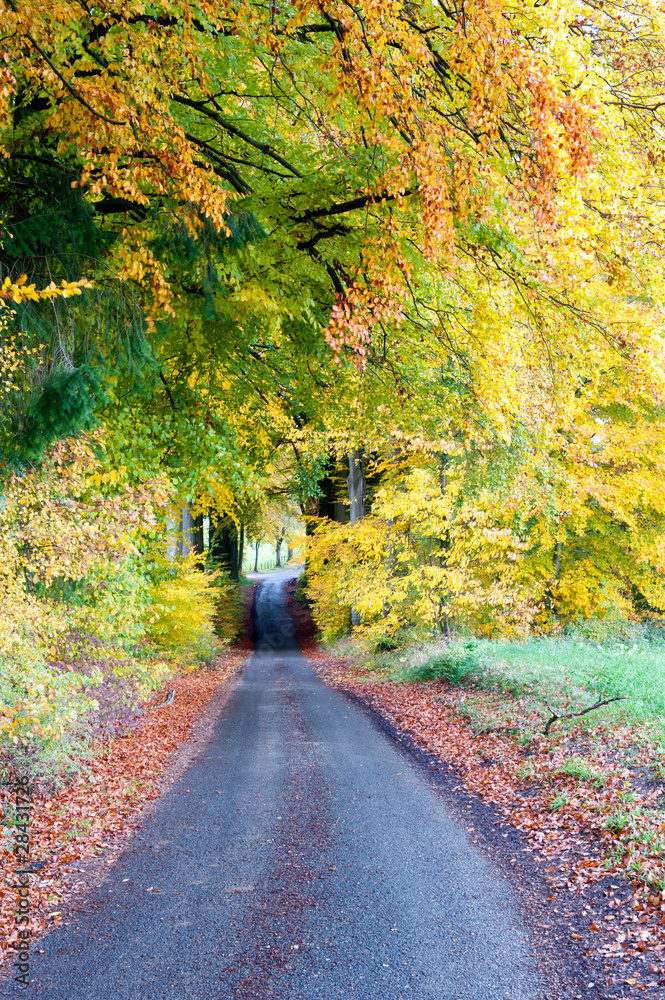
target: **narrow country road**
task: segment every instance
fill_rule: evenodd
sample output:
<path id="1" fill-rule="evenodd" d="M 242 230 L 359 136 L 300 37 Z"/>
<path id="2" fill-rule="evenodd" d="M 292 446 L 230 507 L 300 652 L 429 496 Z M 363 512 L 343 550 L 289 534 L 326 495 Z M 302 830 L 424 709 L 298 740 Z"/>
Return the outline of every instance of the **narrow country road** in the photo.
<path id="1" fill-rule="evenodd" d="M 88 903 L 41 942 L 31 955 L 31 985 L 25 989 L 7 980 L 0 989 L 0 997 L 33 995 L 54 1000 L 270 1000 L 408 1000 L 537 1000 L 543 994 L 527 935 L 509 885 L 482 856 L 422 774 L 361 711 L 322 684 L 296 648 L 283 592 L 288 572 L 266 578 L 257 597 L 258 648 L 216 726 L 214 739 L 157 805 Z"/>

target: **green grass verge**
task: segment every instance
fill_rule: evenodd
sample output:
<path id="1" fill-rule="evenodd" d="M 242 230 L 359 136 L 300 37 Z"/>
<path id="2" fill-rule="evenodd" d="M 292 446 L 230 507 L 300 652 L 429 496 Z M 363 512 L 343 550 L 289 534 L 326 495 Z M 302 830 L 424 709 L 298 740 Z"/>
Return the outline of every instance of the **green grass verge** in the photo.
<path id="1" fill-rule="evenodd" d="M 445 680 L 452 685 L 469 688 L 469 710 L 473 716 L 473 693 L 491 693 L 504 699 L 512 717 L 518 707 L 526 718 L 536 713 L 544 719 L 550 715 L 548 705 L 557 714 L 581 711 L 600 699 L 621 697 L 626 699 L 603 707 L 576 722 L 597 725 L 601 719 L 611 725 L 624 724 L 643 727 L 665 743 L 665 643 L 656 638 L 644 638 L 640 641 L 599 643 L 572 637 L 547 637 L 518 642 L 469 639 L 441 640 L 363 655 L 362 661 L 367 668 L 385 678 L 400 682 Z M 354 659 L 358 659 L 358 652 L 349 650 Z"/>

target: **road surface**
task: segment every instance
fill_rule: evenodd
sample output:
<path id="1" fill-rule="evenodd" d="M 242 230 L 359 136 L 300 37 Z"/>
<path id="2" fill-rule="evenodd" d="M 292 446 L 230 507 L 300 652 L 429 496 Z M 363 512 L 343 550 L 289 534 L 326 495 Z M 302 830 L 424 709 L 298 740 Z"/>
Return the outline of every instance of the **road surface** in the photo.
<path id="1" fill-rule="evenodd" d="M 31 953 L 31 984 L 26 988 L 5 980 L 0 996 L 34 995 L 52 1000 L 351 1000 L 537 1000 L 543 993 L 529 940 L 509 884 L 482 855 L 422 773 L 366 715 L 320 681 L 297 650 L 283 595 L 288 572 L 267 577 L 257 593 L 258 646 L 218 722 L 213 740 L 158 803 L 86 905 L 45 938 Z"/>

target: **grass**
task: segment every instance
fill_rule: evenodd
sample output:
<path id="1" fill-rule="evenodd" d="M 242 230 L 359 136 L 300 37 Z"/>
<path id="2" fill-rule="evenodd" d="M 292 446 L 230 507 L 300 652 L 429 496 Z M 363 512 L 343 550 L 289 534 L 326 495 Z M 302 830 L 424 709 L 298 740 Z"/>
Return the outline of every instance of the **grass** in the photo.
<path id="1" fill-rule="evenodd" d="M 517 642 L 461 639 L 449 641 L 441 640 L 395 650 L 365 655 L 365 665 L 388 679 L 409 682 L 443 680 L 454 686 L 463 686 L 484 694 L 483 703 L 491 692 L 499 696 L 498 701 L 521 702 L 525 718 L 535 712 L 544 719 L 551 715 L 548 706 L 558 715 L 587 708 L 599 698 L 623 697 L 627 699 L 604 707 L 584 718 L 589 725 L 597 725 L 601 719 L 612 725 L 647 725 L 653 737 L 660 736 L 665 749 L 665 641 L 645 637 L 640 641 L 599 643 L 573 637 L 552 638 L 546 637 Z M 474 704 L 471 700 L 467 705 L 472 717 Z M 566 723 L 556 722 L 558 728 Z"/>
<path id="2" fill-rule="evenodd" d="M 329 652 L 355 663 L 377 694 L 378 702 L 397 706 L 399 720 L 407 716 L 414 732 L 434 733 L 432 745 L 443 750 L 475 782 L 474 760 L 492 764 L 493 792 L 503 780 L 510 802 L 518 789 L 525 791 L 533 829 L 557 831 L 552 844 L 566 843 L 561 831 L 570 829 L 576 846 L 588 835 L 591 855 L 600 850 L 604 868 L 624 873 L 640 891 L 645 907 L 665 904 L 665 815 L 663 801 L 665 778 L 665 642 L 658 631 L 634 627 L 632 635 L 603 637 L 578 635 L 532 638 L 520 642 L 462 637 L 415 643 L 392 649 L 384 640 L 368 651 L 366 640 L 346 636 Z M 616 697 L 625 698 L 576 718 L 559 718 L 592 706 L 599 700 Z M 453 720 L 462 717 L 472 731 L 472 741 L 465 743 Z M 464 744 L 462 756 L 456 755 L 455 740 L 460 738 Z M 422 705 L 422 716 L 414 712 L 414 705 Z M 557 716 L 547 733 L 545 723 Z M 398 692 L 408 683 L 402 699 Z"/>
<path id="3" fill-rule="evenodd" d="M 561 766 L 559 773 L 563 776 L 571 777 L 575 779 L 579 782 L 586 782 L 591 783 L 597 787 L 601 787 L 606 777 L 596 769 L 590 766 L 588 762 L 583 758 L 578 756 L 573 756 L 564 762 Z"/>

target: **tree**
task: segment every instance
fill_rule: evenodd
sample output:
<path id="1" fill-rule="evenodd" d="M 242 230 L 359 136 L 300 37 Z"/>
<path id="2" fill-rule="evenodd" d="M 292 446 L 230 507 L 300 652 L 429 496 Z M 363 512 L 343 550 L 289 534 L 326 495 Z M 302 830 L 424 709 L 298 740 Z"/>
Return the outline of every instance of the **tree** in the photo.
<path id="1" fill-rule="evenodd" d="M 275 540 L 275 568 L 281 568 L 281 548 L 284 536 L 284 527 L 282 526 L 281 532 L 276 535 Z"/>
<path id="2" fill-rule="evenodd" d="M 623 510 L 636 520 L 643 499 L 634 485 L 636 467 L 660 475 L 660 452 L 638 461 L 638 443 L 660 426 L 662 390 L 662 165 L 658 90 L 662 76 L 662 32 L 656 2 L 608 7 L 582 2 L 513 7 L 495 0 L 453 4 L 306 2 L 296 8 L 252 3 L 111 3 L 97 16 L 79 1 L 2 3 L 4 202 L 20 167 L 29 180 L 29 197 L 12 204 L 1 265 L 13 275 L 48 265 L 56 276 L 92 279 L 74 238 L 67 259 L 43 230 L 75 217 L 94 238 L 95 309 L 69 313 L 68 354 L 75 368 L 99 374 L 95 411 L 109 426 L 108 462 L 135 478 L 158 466 L 167 469 L 184 499 L 200 491 L 222 514 L 266 496 L 269 457 L 286 442 L 300 451 L 299 468 L 313 467 L 334 441 L 379 451 L 400 435 L 442 441 L 450 455 L 462 454 L 469 492 L 492 479 L 487 454 L 539 467 L 575 468 L 588 498 L 606 497 L 606 473 L 618 472 L 612 519 Z M 121 337 L 103 346 L 95 313 L 129 297 L 142 307 L 138 324 L 131 309 L 120 328 L 131 343 L 118 370 L 110 363 Z M 57 376 L 61 313 L 47 319 L 37 308 L 21 329 L 28 347 L 46 330 L 43 372 Z M 39 221 L 49 191 L 57 192 L 58 222 L 45 227 Z M 554 476 L 552 492 L 562 498 L 566 488 Z M 598 434 L 604 442 L 602 463 L 596 459 Z"/>
<path id="3" fill-rule="evenodd" d="M 525 365 L 552 395 L 558 364 L 572 351 L 586 363 L 607 334 L 616 352 L 618 326 L 588 337 L 598 281 L 591 296 L 568 280 L 590 253 L 609 281 L 636 282 L 617 248 L 626 244 L 625 216 L 602 209 L 616 184 L 615 163 L 630 148 L 638 199 L 646 179 L 654 110 L 628 89 L 625 60 L 638 61 L 653 9 L 645 3 L 622 34 L 610 16 L 581 2 L 564 11 L 514 9 L 483 3 L 467 7 L 370 3 L 356 10 L 343 3 L 305 4 L 297 10 L 189 3 L 111 5 L 99 19 L 78 2 L 43 6 L 33 0 L 3 9 L 7 27 L 8 169 L 55 165 L 82 192 L 106 249 L 105 263 L 141 289 L 150 324 L 166 323 L 160 396 L 175 423 L 188 420 L 201 397 L 227 415 L 229 396 L 278 401 L 278 411 L 292 419 L 300 396 L 308 412 L 343 426 L 357 382 L 336 402 L 325 388 L 331 373 L 324 345 L 360 359 L 380 381 L 383 406 L 414 422 L 424 392 L 435 388 L 447 418 L 454 405 L 467 433 L 477 433 L 480 413 L 503 433 L 521 411 Z M 533 325 L 525 356 L 513 367 L 505 359 Z M 649 65 L 631 78 L 640 93 L 655 70 Z M 624 308 L 624 327 L 646 310 Z M 385 415 L 364 429 L 369 437 L 385 423 Z M 586 80 L 582 95 L 572 86 L 577 72 Z M 525 244 L 535 222 L 538 243 Z"/>

